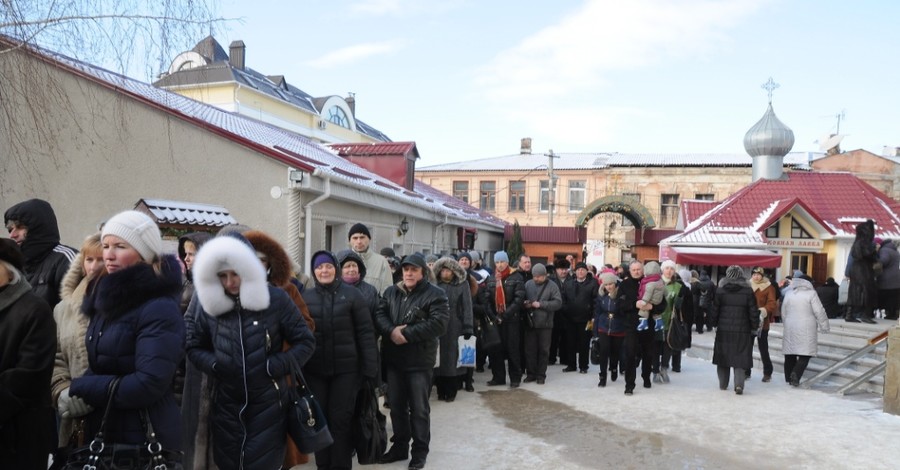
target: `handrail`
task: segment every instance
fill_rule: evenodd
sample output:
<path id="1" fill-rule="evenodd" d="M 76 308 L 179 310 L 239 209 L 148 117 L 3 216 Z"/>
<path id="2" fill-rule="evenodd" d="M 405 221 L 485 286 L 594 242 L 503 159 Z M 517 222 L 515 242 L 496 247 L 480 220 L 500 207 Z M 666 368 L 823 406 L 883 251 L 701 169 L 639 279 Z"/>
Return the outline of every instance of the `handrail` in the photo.
<path id="1" fill-rule="evenodd" d="M 866 345 L 858 349 L 843 359 L 833 364 L 812 377 L 802 382 L 799 387 L 807 389 L 813 384 L 820 381 L 859 358 L 866 355 L 887 339 L 888 335 L 888 330 L 874 336 L 868 340 Z M 870 370 L 862 375 L 868 374 L 873 371 Z"/>
<path id="2" fill-rule="evenodd" d="M 844 395 L 853 390 L 870 379 L 872 377 L 882 372 L 886 369 L 886 361 L 883 361 L 864 373 L 852 381 L 839 388 L 836 393 Z"/>

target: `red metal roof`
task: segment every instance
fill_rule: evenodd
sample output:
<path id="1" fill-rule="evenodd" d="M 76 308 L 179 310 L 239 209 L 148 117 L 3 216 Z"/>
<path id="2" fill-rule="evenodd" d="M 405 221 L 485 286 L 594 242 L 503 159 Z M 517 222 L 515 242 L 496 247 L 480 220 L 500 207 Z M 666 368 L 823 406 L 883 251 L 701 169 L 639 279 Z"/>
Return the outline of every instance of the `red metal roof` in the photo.
<path id="1" fill-rule="evenodd" d="M 415 142 L 380 142 L 378 143 L 348 143 L 332 144 L 328 145 L 340 156 L 348 156 L 350 155 L 359 156 L 405 155 L 415 150 L 415 156 L 418 157 Z"/>
<path id="2" fill-rule="evenodd" d="M 522 241 L 526 243 L 548 243 L 571 244 L 582 244 L 586 242 L 586 227 L 563 226 L 559 227 L 535 226 L 520 226 L 521 231 Z M 513 229 L 514 225 L 506 225 L 504 238 L 508 240 L 512 237 Z"/>
<path id="3" fill-rule="evenodd" d="M 714 208 L 720 203 L 716 201 L 711 201 L 691 199 L 682 200 L 681 209 L 681 215 L 684 226 L 686 226 L 710 210 Z"/>
<path id="4" fill-rule="evenodd" d="M 867 219 L 873 219 L 877 223 L 876 236 L 893 239 L 900 237 L 900 218 L 892 208 L 898 203 L 855 176 L 847 173 L 822 173 L 787 172 L 784 180 L 760 180 L 749 185 L 725 200 L 717 207 L 686 227 L 684 233 L 669 240 L 673 244 L 699 244 L 764 245 L 763 231 L 778 213 L 783 214 L 795 207 L 801 207 L 835 236 L 853 237 L 855 233 L 855 225 Z"/>

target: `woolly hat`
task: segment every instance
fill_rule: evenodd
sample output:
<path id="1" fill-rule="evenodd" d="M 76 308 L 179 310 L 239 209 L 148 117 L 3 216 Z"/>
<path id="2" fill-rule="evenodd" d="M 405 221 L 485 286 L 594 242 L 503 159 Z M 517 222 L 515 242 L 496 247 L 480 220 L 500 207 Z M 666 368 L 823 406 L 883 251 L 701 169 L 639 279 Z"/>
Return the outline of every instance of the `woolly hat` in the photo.
<path id="1" fill-rule="evenodd" d="M 508 254 L 504 251 L 499 251 L 494 254 L 494 263 L 500 262 L 504 262 L 509 263 L 509 259 Z"/>
<path id="2" fill-rule="evenodd" d="M 532 268 L 531 272 L 533 276 L 545 276 L 547 275 L 547 271 L 546 267 L 542 264 L 540 263 L 536 263 Z"/>
<path id="3" fill-rule="evenodd" d="M 355 234 L 362 234 L 371 239 L 371 236 L 368 228 L 364 224 L 360 223 L 355 223 L 350 229 L 348 233 L 348 240 Z"/>
<path id="4" fill-rule="evenodd" d="M 336 268 L 339 266 L 337 262 L 335 257 L 330 252 L 324 251 L 320 251 L 315 254 L 312 261 L 311 266 L 314 270 L 323 264 L 331 264 Z"/>
<path id="5" fill-rule="evenodd" d="M 24 266 L 24 258 L 15 241 L 11 239 L 5 238 L 0 240 L 0 261 L 4 261 L 8 263 L 22 273 Z"/>
<path id="6" fill-rule="evenodd" d="M 470 258 L 473 262 L 480 262 L 482 259 L 480 252 L 474 250 L 469 252 Z"/>
<path id="7" fill-rule="evenodd" d="M 580 268 L 588 269 L 587 266 L 587 264 L 583 262 L 577 262 L 575 266 L 575 270 L 582 269 Z"/>
<path id="8" fill-rule="evenodd" d="M 740 266 L 732 265 L 727 268 L 726 273 L 726 278 L 735 279 L 744 279 L 744 274 L 743 270 Z"/>
<path id="9" fill-rule="evenodd" d="M 883 243 L 883 239 L 880 237 L 874 237 L 873 242 L 874 242 L 876 246 L 881 246 Z"/>
<path id="10" fill-rule="evenodd" d="M 607 272 L 604 272 L 598 276 L 603 284 L 615 283 L 618 282 L 619 278 L 615 274 Z"/>
<path id="11" fill-rule="evenodd" d="M 432 263 L 436 262 L 439 258 L 437 255 L 431 254 L 427 254 L 424 258 L 425 263 Z M 407 263 L 402 263 L 405 264 L 409 264 Z"/>
<path id="12" fill-rule="evenodd" d="M 661 270 L 663 270 L 669 267 L 673 269 L 677 269 L 676 264 L 674 261 L 670 260 L 666 260 L 661 263 Z"/>
<path id="13" fill-rule="evenodd" d="M 104 224 L 101 235 L 101 240 L 110 235 L 116 236 L 124 240 L 140 254 L 144 261 L 151 262 L 162 253 L 162 241 L 158 226 L 150 217 L 143 213 L 132 210 L 128 210 L 115 215 Z"/>
<path id="14" fill-rule="evenodd" d="M 463 251 L 463 252 L 458 253 L 458 260 L 460 260 L 463 258 L 467 258 L 470 262 L 470 264 L 473 260 L 472 261 L 472 256 L 467 252 Z"/>
<path id="15" fill-rule="evenodd" d="M 385 247 L 380 250 L 379 254 L 386 258 L 389 258 L 397 256 L 396 255 L 395 251 L 390 247 Z"/>

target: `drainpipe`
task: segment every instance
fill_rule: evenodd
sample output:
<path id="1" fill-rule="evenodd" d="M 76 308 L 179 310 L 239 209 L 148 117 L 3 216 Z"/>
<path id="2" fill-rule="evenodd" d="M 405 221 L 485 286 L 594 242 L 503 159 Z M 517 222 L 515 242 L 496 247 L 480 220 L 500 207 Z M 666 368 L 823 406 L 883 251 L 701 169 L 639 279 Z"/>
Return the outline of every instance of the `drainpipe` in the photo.
<path id="1" fill-rule="evenodd" d="M 444 221 L 434 227 L 433 234 L 433 238 L 432 253 L 437 254 L 437 235 L 439 230 L 443 227 L 448 224 L 449 216 L 446 214 L 444 214 Z"/>
<path id="2" fill-rule="evenodd" d="M 322 201 L 330 197 L 331 193 L 331 180 L 329 175 L 323 174 L 317 169 L 313 173 L 313 175 L 323 177 L 325 181 L 325 186 L 323 194 L 322 194 L 306 204 L 304 207 L 305 218 L 304 231 L 304 257 L 302 266 L 305 273 L 310 267 L 311 258 L 312 218 L 312 207 Z M 314 273 L 308 273 L 311 277 Z"/>

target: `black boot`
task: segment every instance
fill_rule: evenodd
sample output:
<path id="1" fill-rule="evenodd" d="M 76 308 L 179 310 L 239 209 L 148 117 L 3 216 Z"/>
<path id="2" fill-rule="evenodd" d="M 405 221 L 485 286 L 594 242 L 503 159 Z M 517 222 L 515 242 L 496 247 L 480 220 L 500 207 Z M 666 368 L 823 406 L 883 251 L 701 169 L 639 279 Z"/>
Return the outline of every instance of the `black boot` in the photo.
<path id="1" fill-rule="evenodd" d="M 798 387 L 800 382 L 798 377 L 797 377 L 795 373 L 792 372 L 790 375 L 790 382 L 789 380 L 790 385 L 794 387 Z"/>
<path id="2" fill-rule="evenodd" d="M 601 373 L 600 375 L 599 373 L 599 380 L 598 387 L 605 387 L 607 383 L 607 377 L 605 373 Z"/>

